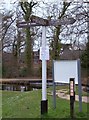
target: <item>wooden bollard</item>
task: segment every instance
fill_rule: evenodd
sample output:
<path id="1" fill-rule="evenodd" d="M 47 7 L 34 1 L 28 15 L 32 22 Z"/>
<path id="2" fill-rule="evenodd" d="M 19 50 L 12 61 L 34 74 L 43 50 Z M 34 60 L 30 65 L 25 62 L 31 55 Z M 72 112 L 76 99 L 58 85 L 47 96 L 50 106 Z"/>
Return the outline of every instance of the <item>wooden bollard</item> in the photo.
<path id="1" fill-rule="evenodd" d="M 70 115 L 73 120 L 74 116 L 74 107 L 75 95 L 75 91 L 74 86 L 75 88 L 75 83 L 74 78 L 70 78 L 70 88 L 69 86 L 70 92 Z"/>

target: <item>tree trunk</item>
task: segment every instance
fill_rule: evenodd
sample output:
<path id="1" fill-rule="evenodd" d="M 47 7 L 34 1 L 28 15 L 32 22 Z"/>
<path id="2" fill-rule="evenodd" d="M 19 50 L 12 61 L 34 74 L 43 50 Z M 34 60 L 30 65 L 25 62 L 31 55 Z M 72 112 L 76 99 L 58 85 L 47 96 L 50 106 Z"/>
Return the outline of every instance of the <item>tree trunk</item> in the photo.
<path id="1" fill-rule="evenodd" d="M 28 76 L 32 76 L 32 70 L 33 62 L 32 64 L 33 58 L 32 60 L 33 57 L 32 44 L 30 32 L 30 29 L 28 28 L 26 28 L 26 46 L 25 50 L 26 58 L 25 57 L 26 61 L 27 73 Z"/>
<path id="2" fill-rule="evenodd" d="M 54 38 L 54 42 L 53 55 L 53 59 L 57 60 L 58 58 L 59 60 L 60 48 L 61 44 L 60 46 L 59 36 L 61 27 L 62 26 L 58 26 L 57 28 L 56 26 L 56 30 Z"/>

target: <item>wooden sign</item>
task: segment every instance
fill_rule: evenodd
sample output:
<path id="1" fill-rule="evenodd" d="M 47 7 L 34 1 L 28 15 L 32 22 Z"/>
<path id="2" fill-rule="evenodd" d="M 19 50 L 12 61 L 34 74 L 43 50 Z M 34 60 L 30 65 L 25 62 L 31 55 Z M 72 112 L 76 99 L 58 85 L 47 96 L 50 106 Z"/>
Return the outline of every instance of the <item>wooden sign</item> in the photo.
<path id="1" fill-rule="evenodd" d="M 73 18 L 62 18 L 59 20 L 50 20 L 44 19 L 40 17 L 32 15 L 30 19 L 30 21 L 25 22 L 27 21 L 21 22 L 17 22 L 17 27 L 20 28 L 34 27 L 37 26 L 56 26 L 60 25 L 73 24 L 76 20 Z"/>
<path id="2" fill-rule="evenodd" d="M 70 114 L 71 118 L 74 118 L 74 107 L 75 95 L 74 87 L 75 85 L 74 78 L 70 78 Z"/>
<path id="3" fill-rule="evenodd" d="M 44 19 L 40 17 L 32 15 L 30 19 L 32 23 L 35 23 L 40 25 L 41 24 L 43 26 L 47 26 L 49 22 L 47 19 Z"/>
<path id="4" fill-rule="evenodd" d="M 49 20 L 41 18 L 37 16 L 32 15 L 30 19 L 31 19 L 31 22 L 43 25 L 44 26 L 55 26 L 68 24 L 72 24 L 76 21 L 75 20 L 74 18 L 62 18 L 59 20 Z"/>
<path id="5" fill-rule="evenodd" d="M 63 25 L 67 25 L 65 24 L 69 25 L 67 24 L 72 24 L 76 21 L 75 20 L 74 18 L 62 18 L 59 20 L 53 20 L 49 21 L 48 25 L 49 23 L 49 26 L 54 26 Z"/>
<path id="6" fill-rule="evenodd" d="M 38 26 L 42 26 L 43 25 L 39 24 L 27 22 L 23 21 L 25 22 L 19 22 L 15 25 L 19 28 L 25 28 Z"/>

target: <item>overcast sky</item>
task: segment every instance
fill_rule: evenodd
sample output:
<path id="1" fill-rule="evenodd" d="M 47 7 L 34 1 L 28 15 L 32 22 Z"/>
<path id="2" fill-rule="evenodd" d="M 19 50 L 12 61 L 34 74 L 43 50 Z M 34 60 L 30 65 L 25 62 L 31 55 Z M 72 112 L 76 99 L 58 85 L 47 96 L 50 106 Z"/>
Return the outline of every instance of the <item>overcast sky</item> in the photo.
<path id="1" fill-rule="evenodd" d="M 53 2 L 58 3 L 64 1 L 68 1 L 69 2 L 70 1 L 75 2 L 73 1 L 80 2 L 84 1 L 89 2 L 89 0 L 33 0 L 34 2 L 39 1 L 37 2 L 41 1 L 48 2 Z M 17 1 L 15 0 L 0 0 L 0 4 L 1 3 L 5 4 L 3 6 L 7 9 L 12 9 L 12 5 L 9 4 L 12 3 L 15 1 Z M 18 1 L 27 1 L 25 0 L 17 0 Z M 31 0 L 28 0 L 29 3 Z"/>
<path id="2" fill-rule="evenodd" d="M 4 3 L 3 4 L 3 7 L 2 4 L 0 4 L 0 8 L 2 7 L 6 8 L 7 9 L 12 9 L 12 7 L 11 3 L 15 3 L 13 2 L 17 0 L 0 0 L 0 3 Z M 43 0 L 41 1 L 50 2 L 56 2 L 60 0 Z M 34 0 L 35 3 L 37 1 L 38 2 L 42 0 Z M 28 0 L 29 3 L 31 0 Z M 16 1 L 20 1 L 22 0 L 18 0 Z"/>

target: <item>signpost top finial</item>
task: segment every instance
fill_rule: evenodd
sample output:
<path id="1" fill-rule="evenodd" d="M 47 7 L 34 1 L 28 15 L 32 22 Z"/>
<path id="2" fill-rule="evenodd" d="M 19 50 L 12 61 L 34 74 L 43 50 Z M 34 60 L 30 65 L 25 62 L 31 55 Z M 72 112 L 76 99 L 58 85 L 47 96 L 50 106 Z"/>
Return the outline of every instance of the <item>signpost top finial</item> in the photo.
<path id="1" fill-rule="evenodd" d="M 28 2 L 28 0 L 19 0 L 19 2 Z"/>

